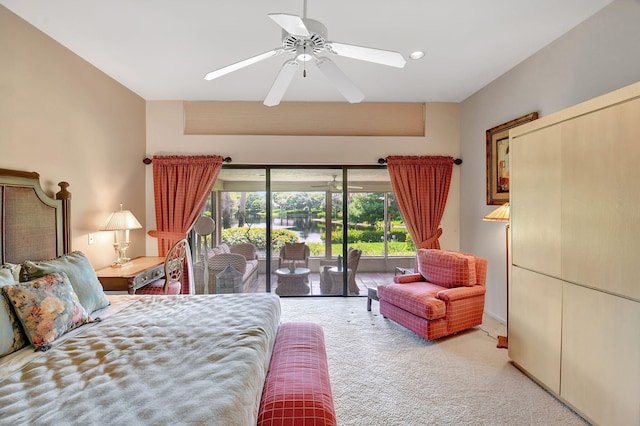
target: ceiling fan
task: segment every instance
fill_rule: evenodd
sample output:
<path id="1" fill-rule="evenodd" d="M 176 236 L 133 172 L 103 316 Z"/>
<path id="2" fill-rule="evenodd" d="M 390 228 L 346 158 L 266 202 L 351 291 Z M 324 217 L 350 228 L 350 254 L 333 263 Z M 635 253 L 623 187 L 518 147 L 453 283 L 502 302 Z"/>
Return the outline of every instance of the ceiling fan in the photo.
<path id="1" fill-rule="evenodd" d="M 282 28 L 282 46 L 210 72 L 205 75 L 205 80 L 212 80 L 232 72 L 285 52 L 295 54 L 294 58 L 286 61 L 283 65 L 263 103 L 267 106 L 274 106 L 279 104 L 300 65 L 313 60 L 320 71 L 331 81 L 346 100 L 351 103 L 358 103 L 364 99 L 364 95 L 342 71 L 327 56 L 316 56 L 322 53 L 328 53 L 399 68 L 403 68 L 406 62 L 402 54 L 398 52 L 329 41 L 327 39 L 327 28 L 320 22 L 306 17 L 306 0 L 304 0 L 303 17 L 282 13 L 272 13 L 267 15 L 272 19 Z M 306 65 L 302 76 L 306 78 Z"/>
<path id="2" fill-rule="evenodd" d="M 329 181 L 322 185 L 311 185 L 311 187 L 318 188 L 324 188 L 330 191 L 342 191 L 343 188 L 342 183 L 337 181 L 337 175 L 332 175 L 333 179 L 332 181 Z M 363 187 L 359 186 L 355 186 L 347 185 L 347 189 L 363 189 Z"/>

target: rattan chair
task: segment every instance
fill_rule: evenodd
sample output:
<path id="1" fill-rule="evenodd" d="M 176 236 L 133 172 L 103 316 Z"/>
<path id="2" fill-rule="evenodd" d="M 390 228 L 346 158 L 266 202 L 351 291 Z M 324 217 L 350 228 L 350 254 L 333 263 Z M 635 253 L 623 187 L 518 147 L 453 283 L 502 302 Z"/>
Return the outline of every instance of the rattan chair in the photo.
<path id="1" fill-rule="evenodd" d="M 320 277 L 320 289 L 322 294 L 342 294 L 342 274 L 329 273 L 329 269 L 337 266 L 337 260 L 321 260 L 319 273 Z M 349 248 L 347 254 L 348 282 L 348 290 L 349 294 L 354 295 L 359 294 L 360 291 L 355 279 L 358 266 L 362 251 L 354 248 Z"/>

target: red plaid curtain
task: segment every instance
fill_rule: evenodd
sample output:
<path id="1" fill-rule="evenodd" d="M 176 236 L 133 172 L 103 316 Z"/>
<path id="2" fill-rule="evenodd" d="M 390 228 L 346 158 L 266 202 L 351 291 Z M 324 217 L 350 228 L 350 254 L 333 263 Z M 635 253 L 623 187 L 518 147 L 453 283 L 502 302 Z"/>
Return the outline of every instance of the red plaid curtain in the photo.
<path id="1" fill-rule="evenodd" d="M 440 224 L 445 208 L 449 190 L 453 165 L 453 158 L 441 156 L 389 156 L 387 160 L 387 165 L 399 208 L 410 235 L 418 248 L 441 248 L 438 239 L 442 233 Z"/>
<path id="2" fill-rule="evenodd" d="M 148 231 L 149 235 L 158 238 L 158 254 L 164 257 L 174 243 L 186 237 L 187 233 L 197 219 L 205 204 L 222 165 L 223 157 L 207 155 L 208 156 L 153 156 L 153 174 L 156 220 L 156 230 Z M 192 286 L 192 277 L 189 277 L 188 283 L 183 283 L 182 293 L 190 294 Z"/>

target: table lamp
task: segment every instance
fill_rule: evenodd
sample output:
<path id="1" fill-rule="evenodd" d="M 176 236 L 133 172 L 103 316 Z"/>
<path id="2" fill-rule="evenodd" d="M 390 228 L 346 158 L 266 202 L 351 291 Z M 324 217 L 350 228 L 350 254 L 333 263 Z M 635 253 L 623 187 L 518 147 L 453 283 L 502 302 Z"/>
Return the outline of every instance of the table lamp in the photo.
<path id="1" fill-rule="evenodd" d="M 131 259 L 126 256 L 126 250 L 130 247 L 129 234 L 129 229 L 140 229 L 142 226 L 133 214 L 128 210 L 123 210 L 123 204 L 120 204 L 120 210 L 111 213 L 101 230 L 106 231 L 114 231 L 114 249 L 117 255 L 117 259 L 112 266 L 122 266 L 131 262 Z M 121 235 L 120 235 L 124 230 L 124 241 L 120 243 Z"/>

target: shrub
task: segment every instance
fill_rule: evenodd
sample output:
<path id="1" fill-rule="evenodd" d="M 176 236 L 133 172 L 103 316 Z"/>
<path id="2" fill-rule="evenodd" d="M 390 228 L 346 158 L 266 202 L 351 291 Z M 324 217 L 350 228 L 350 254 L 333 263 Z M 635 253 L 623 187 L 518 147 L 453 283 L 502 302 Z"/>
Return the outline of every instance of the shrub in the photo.
<path id="1" fill-rule="evenodd" d="M 266 251 L 266 228 L 261 228 L 234 227 L 236 228 L 226 228 L 221 231 L 221 239 L 223 243 L 231 244 L 248 243 L 255 244 L 257 251 Z M 299 242 L 298 235 L 293 231 L 286 229 L 272 229 L 272 248 L 274 252 L 278 252 L 283 247 L 285 242 Z"/>

